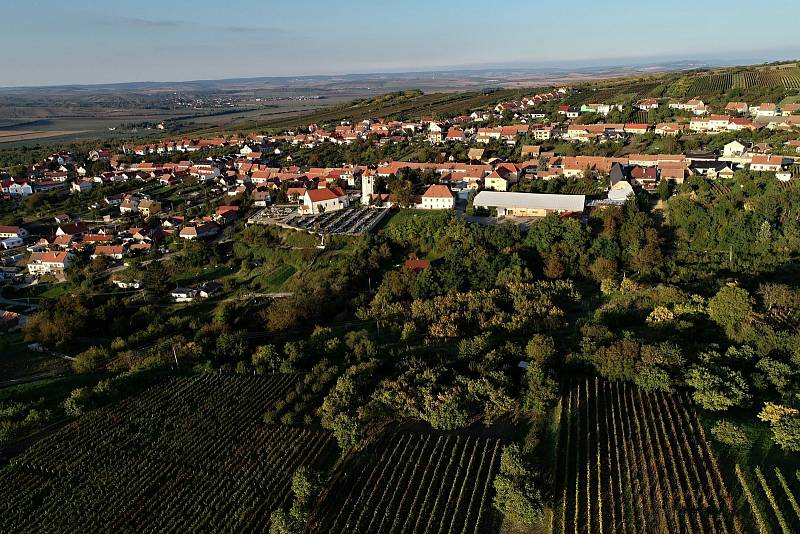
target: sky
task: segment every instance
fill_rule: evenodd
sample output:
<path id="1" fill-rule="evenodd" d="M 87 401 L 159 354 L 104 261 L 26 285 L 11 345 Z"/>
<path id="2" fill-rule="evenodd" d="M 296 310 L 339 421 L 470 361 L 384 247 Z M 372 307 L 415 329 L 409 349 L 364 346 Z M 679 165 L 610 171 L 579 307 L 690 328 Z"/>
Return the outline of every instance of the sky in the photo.
<path id="1" fill-rule="evenodd" d="M 657 2 L 642 0 L 347 0 L 0 0 L 0 86 L 49 85 L 235 78 L 240 77 L 392 72 L 508 65 L 525 66 L 599 64 L 615 64 L 642 59 L 731 59 L 742 62 L 800 58 L 799 0 L 664 0 Z"/>

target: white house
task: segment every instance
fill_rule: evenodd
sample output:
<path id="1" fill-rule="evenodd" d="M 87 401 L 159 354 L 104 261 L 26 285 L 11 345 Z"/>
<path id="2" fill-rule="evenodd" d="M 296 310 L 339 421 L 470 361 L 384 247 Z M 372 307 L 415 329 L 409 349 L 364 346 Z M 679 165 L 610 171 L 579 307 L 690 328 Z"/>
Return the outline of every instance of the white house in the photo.
<path id="1" fill-rule="evenodd" d="M 190 302 L 194 300 L 197 295 L 197 291 L 195 289 L 181 288 L 175 288 L 171 293 L 171 297 L 174 302 Z"/>
<path id="2" fill-rule="evenodd" d="M 439 184 L 434 184 L 429 187 L 422 196 L 421 203 L 417 206 L 421 209 L 453 209 L 455 206 L 455 198 L 452 192 L 448 186 Z"/>
<path id="3" fill-rule="evenodd" d="M 723 157 L 738 157 L 743 155 L 747 151 L 747 147 L 739 141 L 733 141 L 724 145 L 723 152 Z"/>
<path id="4" fill-rule="evenodd" d="M 751 112 L 757 117 L 773 117 L 781 115 L 780 110 L 775 103 L 763 103 L 758 106 L 751 107 Z"/>
<path id="5" fill-rule="evenodd" d="M 349 206 L 347 194 L 339 188 L 329 189 L 331 188 L 320 188 L 318 189 L 307 189 L 303 198 L 303 205 L 299 208 L 303 213 L 317 214 L 325 212 L 337 211 L 345 208 Z"/>
<path id="6" fill-rule="evenodd" d="M 16 182 L 9 185 L 5 190 L 10 196 L 15 197 L 27 197 L 33 194 L 33 190 L 31 186 L 28 182 Z"/>
<path id="7" fill-rule="evenodd" d="M 754 155 L 750 165 L 750 170 L 758 172 L 778 172 L 782 170 L 784 163 L 784 159 L 782 156 L 764 155 Z"/>
<path id="8" fill-rule="evenodd" d="M 81 180 L 73 183 L 71 187 L 71 190 L 76 193 L 82 193 L 87 192 L 91 190 L 93 186 L 93 180 Z"/>
<path id="9" fill-rule="evenodd" d="M 68 252 L 55 252 L 49 251 L 47 252 L 33 252 L 27 265 L 29 273 L 33 275 L 51 274 L 55 274 L 59 275 L 64 273 L 70 262 L 72 257 Z"/>
<path id="10" fill-rule="evenodd" d="M 17 226 L 0 226 L 0 239 L 15 238 L 19 238 L 23 239 L 28 236 L 28 232 L 24 228 Z"/>

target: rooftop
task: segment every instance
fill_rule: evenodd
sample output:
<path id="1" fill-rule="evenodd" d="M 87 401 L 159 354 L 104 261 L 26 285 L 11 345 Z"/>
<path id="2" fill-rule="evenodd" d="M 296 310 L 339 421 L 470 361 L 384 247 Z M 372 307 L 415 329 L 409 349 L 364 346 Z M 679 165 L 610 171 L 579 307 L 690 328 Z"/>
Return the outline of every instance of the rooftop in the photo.
<path id="1" fill-rule="evenodd" d="M 474 205 L 478 207 L 495 207 L 549 210 L 579 212 L 583 211 L 585 203 L 585 195 L 538 194 L 534 193 L 504 192 L 482 191 L 474 197 Z"/>

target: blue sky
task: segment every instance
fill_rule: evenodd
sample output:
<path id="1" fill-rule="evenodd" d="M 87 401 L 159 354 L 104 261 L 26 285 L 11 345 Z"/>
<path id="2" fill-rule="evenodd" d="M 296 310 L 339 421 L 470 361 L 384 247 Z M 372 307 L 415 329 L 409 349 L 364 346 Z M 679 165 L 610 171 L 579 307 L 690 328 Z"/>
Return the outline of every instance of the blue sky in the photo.
<path id="1" fill-rule="evenodd" d="M 574 64 L 642 58 L 697 59 L 716 58 L 756 60 L 800 58 L 800 3 L 796 0 L 764 0 L 757 2 L 738 0 L 636 0 L 577 0 L 557 2 L 534 0 L 296 0 L 288 1 L 214 0 L 1 0 L 0 15 L 0 86 L 206 79 L 242 77 L 401 71 L 516 64 L 533 66 L 565 62 Z"/>

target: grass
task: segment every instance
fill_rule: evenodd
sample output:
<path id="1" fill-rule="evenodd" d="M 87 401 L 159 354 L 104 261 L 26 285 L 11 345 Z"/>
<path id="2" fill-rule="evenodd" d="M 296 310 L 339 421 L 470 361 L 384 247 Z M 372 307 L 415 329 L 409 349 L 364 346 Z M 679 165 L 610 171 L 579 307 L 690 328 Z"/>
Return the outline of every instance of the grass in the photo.
<path id="1" fill-rule="evenodd" d="M 45 291 L 40 294 L 40 297 L 50 299 L 57 299 L 68 291 L 66 284 L 55 284 L 50 287 Z"/>
<path id="2" fill-rule="evenodd" d="M 264 288 L 276 291 L 280 289 L 296 271 L 295 267 L 288 265 L 284 265 L 278 268 L 269 275 L 264 281 Z"/>
<path id="3" fill-rule="evenodd" d="M 395 211 L 388 218 L 383 221 L 379 227 L 379 229 L 392 225 L 404 225 L 409 221 L 417 217 L 430 217 L 440 213 L 436 210 L 399 209 Z"/>
<path id="4" fill-rule="evenodd" d="M 181 273 L 181 275 L 175 278 L 175 282 L 180 285 L 183 284 L 190 284 L 192 285 L 208 281 L 217 280 L 231 274 L 231 269 L 224 265 L 213 268 L 194 270 Z"/>

